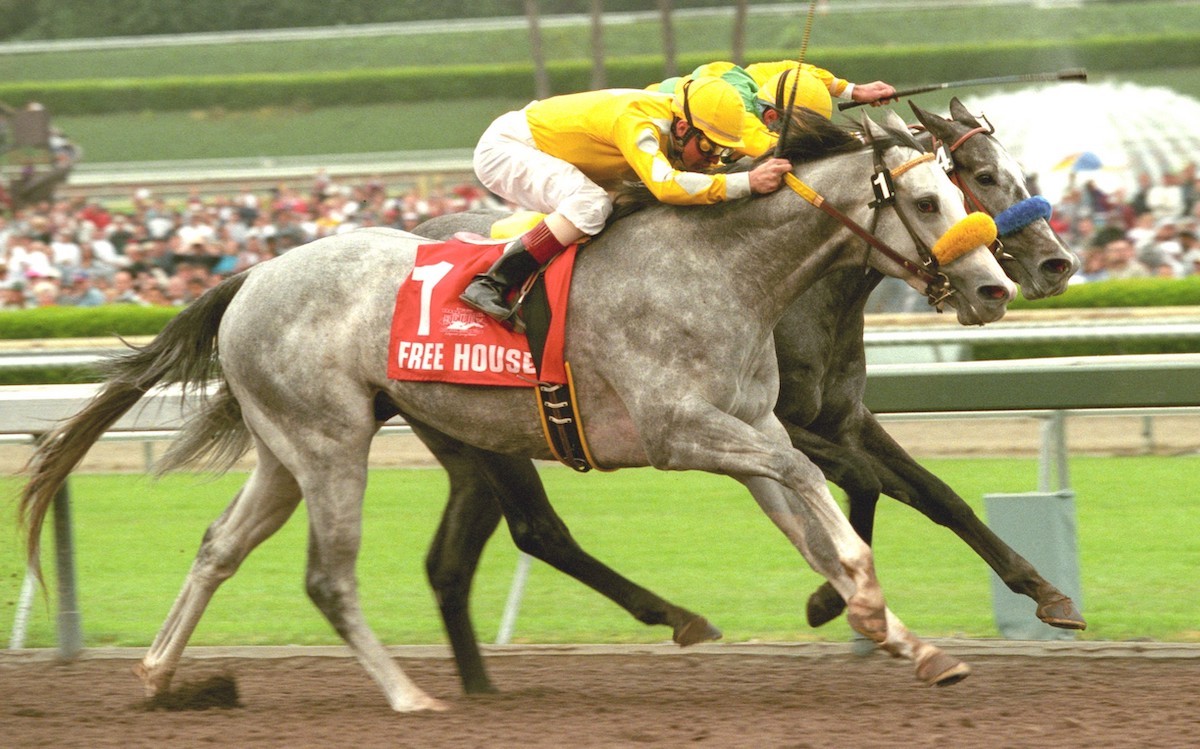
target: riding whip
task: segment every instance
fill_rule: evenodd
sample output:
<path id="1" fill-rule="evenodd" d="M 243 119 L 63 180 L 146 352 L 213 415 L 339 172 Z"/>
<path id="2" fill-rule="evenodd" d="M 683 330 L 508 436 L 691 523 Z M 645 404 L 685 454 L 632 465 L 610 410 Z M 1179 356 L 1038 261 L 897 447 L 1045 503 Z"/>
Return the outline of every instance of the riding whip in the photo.
<path id="1" fill-rule="evenodd" d="M 896 98 L 943 89 L 960 87 L 1046 81 L 1075 81 L 1086 82 L 1087 78 L 1086 70 L 1081 68 L 1075 68 L 1054 72 L 1012 75 L 954 81 L 918 86 L 897 90 L 893 98 Z M 861 106 L 867 102 L 839 102 L 838 107 L 839 111 Z"/>
<path id="2" fill-rule="evenodd" d="M 779 136 L 776 142 L 775 156 L 780 157 L 794 106 L 794 102 L 799 84 L 799 77 L 809 41 L 814 18 L 817 0 L 811 0 L 807 16 L 795 73 L 791 90 Z"/>

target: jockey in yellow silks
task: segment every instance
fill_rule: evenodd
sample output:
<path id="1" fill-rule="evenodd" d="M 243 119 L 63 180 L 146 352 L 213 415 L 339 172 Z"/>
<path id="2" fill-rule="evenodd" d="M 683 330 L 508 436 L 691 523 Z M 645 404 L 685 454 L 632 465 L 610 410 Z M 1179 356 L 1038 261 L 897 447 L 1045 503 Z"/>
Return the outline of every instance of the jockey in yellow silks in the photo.
<path id="1" fill-rule="evenodd" d="M 609 191 L 625 181 L 639 180 L 662 202 L 683 205 L 707 204 L 777 190 L 792 165 L 784 159 L 771 159 L 744 173 L 708 174 L 722 159 L 747 146 L 741 136 L 746 113 L 741 95 L 728 83 L 716 77 L 696 77 L 669 94 L 632 89 L 614 89 L 563 95 L 538 101 L 498 117 L 483 134 L 474 152 L 474 170 L 484 187 L 525 209 L 547 213 L 543 220 L 511 243 L 487 273 L 476 276 L 461 297 L 464 303 L 502 321 L 512 316 L 505 292 L 524 281 L 569 244 L 600 232 L 613 209 Z"/>
<path id="2" fill-rule="evenodd" d="M 746 113 L 742 136 L 747 145 L 738 152 L 753 158 L 774 148 L 776 136 L 772 129 L 781 113 L 790 103 L 813 110 L 827 118 L 832 118 L 832 97 L 877 104 L 882 104 L 894 97 L 895 90 L 891 85 L 881 81 L 857 85 L 816 66 L 791 60 L 773 62 L 754 63 L 743 68 L 727 61 L 718 61 L 699 66 L 688 76 L 672 78 L 651 86 L 648 90 L 673 91 L 689 78 L 695 76 L 715 76 L 727 81 L 742 95 Z M 797 88 L 793 103 L 791 89 L 794 84 Z"/>

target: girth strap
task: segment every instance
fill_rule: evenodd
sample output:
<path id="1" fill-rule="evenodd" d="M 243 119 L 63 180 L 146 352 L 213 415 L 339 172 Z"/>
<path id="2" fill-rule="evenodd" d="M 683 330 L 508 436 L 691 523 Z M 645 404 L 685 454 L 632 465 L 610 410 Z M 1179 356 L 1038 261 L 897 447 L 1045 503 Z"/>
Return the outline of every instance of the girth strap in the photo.
<path id="1" fill-rule="evenodd" d="M 579 472 L 587 472 L 597 467 L 590 455 L 575 401 L 573 380 L 569 363 L 563 363 L 568 381 L 564 384 L 539 383 L 535 389 L 543 429 L 548 445 L 557 460 Z"/>

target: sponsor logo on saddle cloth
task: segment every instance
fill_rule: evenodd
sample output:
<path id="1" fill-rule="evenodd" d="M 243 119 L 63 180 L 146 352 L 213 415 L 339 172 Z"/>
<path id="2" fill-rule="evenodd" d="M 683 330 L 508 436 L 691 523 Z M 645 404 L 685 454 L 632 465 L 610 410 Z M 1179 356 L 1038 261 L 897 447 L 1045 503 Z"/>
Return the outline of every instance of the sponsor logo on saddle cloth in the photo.
<path id="1" fill-rule="evenodd" d="M 399 287 L 393 316 L 389 347 L 388 377 L 395 380 L 428 381 L 475 385 L 532 387 L 539 382 L 563 385 L 567 380 L 563 359 L 566 302 L 576 249 L 573 245 L 548 264 L 543 275 L 552 316 L 538 375 L 526 336 L 512 331 L 488 316 L 463 304 L 458 297 L 474 276 L 486 272 L 503 251 L 506 242 L 484 244 L 457 238 L 446 242 L 419 246 L 413 271 Z"/>

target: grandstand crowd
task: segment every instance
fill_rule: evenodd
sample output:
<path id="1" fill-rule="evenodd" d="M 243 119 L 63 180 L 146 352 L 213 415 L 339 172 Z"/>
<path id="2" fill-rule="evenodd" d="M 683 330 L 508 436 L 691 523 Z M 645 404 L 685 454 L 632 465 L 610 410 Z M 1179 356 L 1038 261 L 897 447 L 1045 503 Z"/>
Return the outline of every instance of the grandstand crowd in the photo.
<path id="1" fill-rule="evenodd" d="M 107 205 L 99 200 L 73 199 L 41 204 L 0 216 L 0 281 L 2 309 L 113 304 L 184 306 L 221 280 L 317 238 L 362 227 L 381 226 L 410 229 L 428 218 L 478 207 L 504 207 L 474 183 L 433 190 L 408 189 L 392 194 L 382 182 L 370 180 L 356 184 L 339 184 L 321 172 L 306 191 L 284 185 L 260 192 L 245 189 L 229 195 L 204 195 L 195 190 L 185 198 L 167 199 L 140 187 L 127 199 Z"/>
<path id="2" fill-rule="evenodd" d="M 0 308 L 7 310 L 54 306 L 94 306 L 104 304 L 184 306 L 224 278 L 318 238 L 367 226 L 389 226 L 408 230 L 431 217 L 478 207 L 505 207 L 499 200 L 476 184 L 462 184 L 444 190 L 390 189 L 378 180 L 342 185 L 319 171 L 308 190 L 282 186 L 260 192 L 245 189 L 229 195 L 203 195 L 197 190 L 184 199 L 166 199 L 146 189 L 135 189 L 128 199 L 111 203 L 77 198 L 43 203 L 0 215 Z M 1143 176 L 1136 191 L 1104 193 L 1091 180 L 1070 188 L 1056 204 L 1051 223 L 1066 243 L 1081 257 L 1082 267 L 1072 282 L 1156 276 L 1178 278 L 1200 274 L 1200 200 L 1200 183 L 1193 163 L 1156 181 Z"/>

